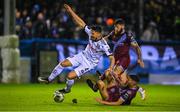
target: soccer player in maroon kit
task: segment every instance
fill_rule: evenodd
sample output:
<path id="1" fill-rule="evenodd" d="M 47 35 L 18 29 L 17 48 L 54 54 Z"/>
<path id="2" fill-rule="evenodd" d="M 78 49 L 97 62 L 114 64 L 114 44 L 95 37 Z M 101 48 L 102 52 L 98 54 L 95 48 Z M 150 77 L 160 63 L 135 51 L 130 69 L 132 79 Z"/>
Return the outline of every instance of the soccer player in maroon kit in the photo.
<path id="1" fill-rule="evenodd" d="M 114 30 L 108 35 L 103 38 L 105 38 L 113 42 L 114 46 L 113 51 L 115 59 L 115 66 L 113 72 L 109 73 L 107 71 L 104 75 L 103 74 L 101 78 L 103 81 L 103 78 L 107 77 L 108 74 L 113 76 L 114 80 L 119 83 L 120 86 L 127 86 L 127 82 L 128 82 L 127 78 L 127 74 L 125 73 L 124 73 L 127 69 L 130 63 L 130 57 L 129 53 L 130 47 L 134 48 L 138 57 L 137 64 L 139 64 L 143 69 L 144 67 L 144 63 L 142 59 L 140 47 L 139 46 L 135 39 L 133 38 L 133 34 L 125 31 L 125 21 L 122 19 L 117 19 L 115 22 L 114 26 Z M 140 93 L 142 101 L 143 100 L 145 99 L 145 90 L 141 87 L 137 87 L 139 88 L 138 91 Z"/>
<path id="2" fill-rule="evenodd" d="M 102 80 L 101 79 L 96 82 L 95 85 L 89 78 L 87 81 L 88 85 L 92 90 L 96 92 L 97 90 L 98 89 L 102 98 L 96 98 L 96 101 L 102 104 L 114 106 L 117 105 L 130 105 L 132 100 L 134 99 L 139 88 L 137 85 L 137 84 L 139 81 L 139 77 L 136 75 L 127 75 L 127 85 L 126 87 L 122 87 L 114 80 L 112 75 L 107 75 L 109 76 L 104 78 L 106 79 L 103 79 L 107 81 L 107 84 Z M 93 87 L 96 86 L 96 89 Z M 125 71 L 123 74 L 126 73 Z"/>
<path id="3" fill-rule="evenodd" d="M 116 78 L 120 80 L 121 85 L 126 85 L 127 81 L 127 76 L 124 74 L 123 73 L 128 67 L 130 63 L 130 57 L 129 53 L 130 47 L 134 48 L 138 57 L 137 63 L 142 67 L 144 68 L 144 63 L 142 59 L 140 47 L 139 46 L 135 39 L 133 38 L 133 34 L 125 31 L 125 23 L 123 19 L 117 19 L 115 22 L 114 26 L 114 30 L 108 35 L 104 38 L 107 38 L 113 42 L 114 46 L 113 51 L 115 59 L 115 63 L 114 72 Z"/>
<path id="4" fill-rule="evenodd" d="M 100 103 L 108 105 L 115 105 L 130 104 L 131 100 L 136 96 L 137 91 L 139 91 L 141 96 L 141 99 L 145 100 L 145 90 L 137 85 L 138 80 L 136 80 L 137 75 L 135 75 L 133 80 L 133 77 L 127 75 L 126 71 L 130 63 L 130 57 L 129 53 L 130 47 L 134 48 L 137 54 L 138 58 L 137 63 L 142 67 L 144 67 L 144 63 L 142 59 L 140 47 L 139 46 L 135 39 L 133 38 L 133 34 L 125 31 L 125 24 L 124 20 L 120 19 L 117 19 L 114 25 L 114 31 L 113 31 L 108 35 L 104 37 L 110 40 L 114 43 L 113 54 L 114 52 L 115 61 L 115 65 L 113 71 L 109 71 L 109 73 L 106 72 L 103 76 L 99 72 L 100 80 L 94 84 L 91 80 L 87 80 L 87 83 L 91 89 L 95 92 L 99 91 L 102 97 L 102 99 L 98 98 L 95 100 Z M 102 81 L 106 79 L 108 84 L 107 85 Z M 121 92 L 123 93 L 119 93 L 119 89 Z"/>
<path id="5" fill-rule="evenodd" d="M 107 72 L 106 73 L 102 75 L 99 72 L 100 78 L 100 80 L 109 79 L 111 76 L 110 80 L 111 79 L 115 80 L 116 84 L 117 86 L 117 84 L 121 87 L 126 87 L 128 84 L 128 76 L 126 72 L 125 72 L 127 69 L 130 63 L 130 57 L 129 53 L 130 47 L 134 48 L 136 52 L 138 57 L 137 64 L 138 64 L 142 67 L 144 67 L 144 63 L 142 59 L 140 47 L 139 46 L 135 39 L 133 38 L 133 34 L 125 31 L 125 23 L 123 19 L 117 19 L 115 22 L 114 26 L 114 30 L 108 35 L 104 37 L 104 38 L 108 39 L 114 43 L 113 53 L 115 58 L 115 64 L 114 68 L 112 72 L 111 71 Z M 98 88 L 97 86 L 97 82 L 96 84 L 93 84 L 91 80 L 88 80 L 87 82 L 89 86 L 90 87 L 96 92 Z M 140 93 L 142 101 L 143 99 L 144 101 L 146 94 L 145 96 L 145 91 L 142 87 L 138 87 L 138 92 Z"/>
<path id="6" fill-rule="evenodd" d="M 127 87 L 123 88 L 121 88 L 114 83 L 114 86 L 113 83 L 109 85 L 107 85 L 101 80 L 100 80 L 97 82 L 98 86 L 102 99 L 100 98 L 96 98 L 96 101 L 102 104 L 107 105 L 115 106 L 118 105 L 130 105 L 132 100 L 134 99 L 139 88 L 137 85 L 137 84 L 139 80 L 137 76 L 138 75 L 128 75 L 127 78 Z"/>

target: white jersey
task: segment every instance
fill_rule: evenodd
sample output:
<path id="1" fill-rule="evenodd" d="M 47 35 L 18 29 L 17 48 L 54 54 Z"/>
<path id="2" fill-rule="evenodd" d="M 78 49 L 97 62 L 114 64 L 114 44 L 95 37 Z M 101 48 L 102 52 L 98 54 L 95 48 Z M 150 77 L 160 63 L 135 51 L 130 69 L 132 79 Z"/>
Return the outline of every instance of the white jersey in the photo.
<path id="1" fill-rule="evenodd" d="M 88 34 L 89 38 L 89 42 L 84 51 L 82 51 L 82 53 L 87 60 L 96 65 L 97 65 L 100 59 L 103 54 L 106 54 L 107 56 L 112 55 L 112 53 L 109 46 L 104 38 L 100 39 L 101 40 L 95 41 L 91 40 L 91 30 L 92 29 L 88 28 L 88 26 L 85 26 L 85 32 Z"/>

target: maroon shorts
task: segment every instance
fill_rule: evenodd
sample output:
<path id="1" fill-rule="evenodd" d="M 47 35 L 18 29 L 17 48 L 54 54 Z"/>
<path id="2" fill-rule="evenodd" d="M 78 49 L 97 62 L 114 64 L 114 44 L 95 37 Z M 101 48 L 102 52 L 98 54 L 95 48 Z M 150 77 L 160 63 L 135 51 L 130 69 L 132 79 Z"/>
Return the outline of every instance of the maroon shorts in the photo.
<path id="1" fill-rule="evenodd" d="M 128 67 L 130 63 L 130 57 L 128 56 L 121 56 L 123 57 L 119 57 L 118 60 L 116 57 L 115 61 L 116 59 L 116 65 L 120 66 L 124 69 L 122 70 L 126 70 Z"/>
<path id="2" fill-rule="evenodd" d="M 115 86 L 111 86 L 113 87 L 107 88 L 108 96 L 109 96 L 107 100 L 109 102 L 113 102 L 118 101 L 119 97 L 120 99 L 119 87 Z"/>

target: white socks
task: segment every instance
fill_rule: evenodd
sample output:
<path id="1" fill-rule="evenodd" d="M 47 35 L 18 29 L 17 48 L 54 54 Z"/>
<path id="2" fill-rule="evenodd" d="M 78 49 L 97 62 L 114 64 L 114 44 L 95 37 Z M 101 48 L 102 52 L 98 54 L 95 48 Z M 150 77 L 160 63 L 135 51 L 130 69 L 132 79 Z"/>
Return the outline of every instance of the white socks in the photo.
<path id="1" fill-rule="evenodd" d="M 65 90 L 68 91 L 70 91 L 72 86 L 74 85 L 74 79 L 71 80 L 67 79 L 66 84 Z"/>
<path id="2" fill-rule="evenodd" d="M 138 91 L 140 94 L 142 100 L 145 100 L 146 96 L 145 90 L 141 87 L 139 87 Z"/>
<path id="3" fill-rule="evenodd" d="M 49 81 L 51 82 L 52 81 L 63 71 L 64 67 L 62 67 L 59 63 L 54 69 L 48 78 Z M 67 79 L 66 84 L 65 90 L 68 91 L 70 91 L 71 88 L 74 84 L 74 79 L 71 80 Z"/>
<path id="4" fill-rule="evenodd" d="M 139 87 L 138 91 L 141 92 L 143 92 L 144 91 L 142 87 Z"/>
<path id="5" fill-rule="evenodd" d="M 56 78 L 62 71 L 64 68 L 65 67 L 62 67 L 59 63 L 54 69 L 48 78 L 48 79 L 50 82 Z"/>

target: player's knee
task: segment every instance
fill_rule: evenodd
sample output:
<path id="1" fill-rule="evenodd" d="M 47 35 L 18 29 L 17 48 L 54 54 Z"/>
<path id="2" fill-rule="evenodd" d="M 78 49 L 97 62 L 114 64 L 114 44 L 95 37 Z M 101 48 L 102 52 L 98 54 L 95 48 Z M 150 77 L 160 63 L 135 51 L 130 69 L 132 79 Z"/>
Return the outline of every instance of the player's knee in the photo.
<path id="1" fill-rule="evenodd" d="M 60 65 L 63 67 L 65 67 L 65 62 L 60 62 Z"/>
<path id="2" fill-rule="evenodd" d="M 125 71 L 123 69 L 119 67 L 120 68 L 116 68 L 114 72 L 116 74 L 120 75 Z"/>
<path id="3" fill-rule="evenodd" d="M 67 78 L 70 80 L 73 79 L 73 75 L 69 74 L 68 74 Z"/>
<path id="4" fill-rule="evenodd" d="M 106 79 L 109 81 L 113 80 L 112 79 L 112 77 L 109 73 L 109 75 L 106 75 Z"/>
<path id="5" fill-rule="evenodd" d="M 128 82 L 128 80 L 126 76 L 122 77 L 121 78 L 121 82 L 120 82 L 122 86 L 126 86 Z"/>
<path id="6" fill-rule="evenodd" d="M 68 64 L 67 60 L 63 60 L 65 61 L 60 62 L 60 65 L 63 67 L 68 67 L 69 66 L 69 62 Z"/>
<path id="7" fill-rule="evenodd" d="M 78 76 L 73 72 L 70 72 L 67 76 L 67 77 L 69 80 L 74 79 Z"/>
<path id="8" fill-rule="evenodd" d="M 109 71 L 105 71 L 105 76 L 108 76 L 109 75 Z"/>
<path id="9" fill-rule="evenodd" d="M 104 83 L 102 80 L 99 80 L 97 83 L 97 84 L 100 89 L 104 87 L 105 84 Z"/>
<path id="10" fill-rule="evenodd" d="M 127 79 L 123 79 L 122 81 L 121 79 L 122 85 L 127 85 L 128 80 Z"/>

